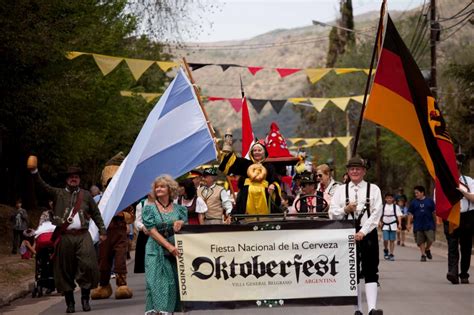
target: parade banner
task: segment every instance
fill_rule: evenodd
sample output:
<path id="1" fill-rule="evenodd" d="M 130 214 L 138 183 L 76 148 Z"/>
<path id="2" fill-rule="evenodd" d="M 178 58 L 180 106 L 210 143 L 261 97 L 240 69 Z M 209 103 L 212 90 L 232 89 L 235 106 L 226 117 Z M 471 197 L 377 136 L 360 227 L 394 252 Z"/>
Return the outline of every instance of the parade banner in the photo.
<path id="1" fill-rule="evenodd" d="M 357 303 L 357 285 L 355 231 L 351 222 L 311 220 L 307 221 L 259 224 L 231 225 L 185 226 L 181 232 L 175 235 L 176 246 L 181 254 L 177 261 L 180 296 L 186 310 L 223 308 L 297 305 L 344 305 Z"/>

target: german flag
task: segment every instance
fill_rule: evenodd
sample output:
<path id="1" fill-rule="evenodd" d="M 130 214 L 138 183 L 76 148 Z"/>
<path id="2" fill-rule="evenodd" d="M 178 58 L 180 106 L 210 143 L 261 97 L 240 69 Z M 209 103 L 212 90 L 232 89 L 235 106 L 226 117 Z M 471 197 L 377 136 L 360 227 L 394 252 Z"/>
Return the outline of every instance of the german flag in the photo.
<path id="1" fill-rule="evenodd" d="M 461 193 L 456 189 L 459 183 L 459 177 L 452 140 L 446 129 L 446 125 L 438 106 L 418 67 L 395 27 L 388 14 L 382 49 L 379 55 L 379 60 L 369 99 L 364 113 L 364 117 L 390 130 L 407 141 L 416 149 L 423 159 L 429 172 L 435 181 L 435 188 L 436 210 L 438 216 L 449 221 L 455 226 L 459 226 L 459 201 L 462 197 Z"/>

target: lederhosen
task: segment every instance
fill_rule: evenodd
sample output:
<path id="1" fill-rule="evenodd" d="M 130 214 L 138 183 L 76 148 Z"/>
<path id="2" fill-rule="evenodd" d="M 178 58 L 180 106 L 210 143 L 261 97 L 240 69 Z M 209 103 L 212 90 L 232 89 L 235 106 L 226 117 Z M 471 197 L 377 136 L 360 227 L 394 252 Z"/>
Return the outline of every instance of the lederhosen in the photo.
<path id="1" fill-rule="evenodd" d="M 396 206 L 397 205 L 393 204 L 393 214 L 391 215 L 385 215 L 385 208 L 386 204 L 384 204 L 382 209 L 382 225 L 384 226 L 388 225 L 389 227 L 389 231 L 393 231 L 391 227 L 393 223 L 396 223 L 398 227 L 398 221 L 396 213 Z M 393 217 L 393 221 L 388 222 L 390 223 L 385 223 L 385 221 L 383 219 L 385 217 Z"/>
<path id="2" fill-rule="evenodd" d="M 365 280 L 365 283 L 378 282 L 379 249 L 378 240 L 377 228 L 375 228 L 370 232 L 360 241 L 356 241 L 357 257 L 357 263 L 358 283 L 362 276 Z M 367 183 L 366 201 L 363 210 L 356 219 L 353 213 L 356 231 L 359 232 L 361 228 L 361 220 L 366 211 L 368 219 L 370 216 L 370 183 Z M 346 183 L 345 194 L 347 206 L 349 203 L 349 183 Z"/>

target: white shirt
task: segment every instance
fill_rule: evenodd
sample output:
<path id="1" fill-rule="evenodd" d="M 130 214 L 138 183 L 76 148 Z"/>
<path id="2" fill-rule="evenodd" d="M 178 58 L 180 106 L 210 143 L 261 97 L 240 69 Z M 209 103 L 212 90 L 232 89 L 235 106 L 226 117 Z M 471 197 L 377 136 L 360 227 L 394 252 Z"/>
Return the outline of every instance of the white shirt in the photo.
<path id="1" fill-rule="evenodd" d="M 339 184 L 332 178 L 331 179 L 328 186 L 326 187 L 323 193 L 323 197 L 329 205 L 331 202 L 332 197 L 334 194 L 336 189 Z M 321 183 L 318 183 L 317 188 L 316 190 L 319 191 L 321 190 Z"/>
<path id="2" fill-rule="evenodd" d="M 361 231 L 365 236 L 378 226 L 382 212 L 382 199 L 380 190 L 378 186 L 371 183 L 370 188 L 370 217 L 368 217 L 368 213 L 366 210 L 361 220 Z M 344 207 L 346 206 L 346 198 L 345 193 L 346 185 L 344 184 L 338 186 L 331 200 L 329 211 L 329 215 L 330 219 L 344 219 L 345 217 Z M 356 217 L 358 217 L 365 205 L 366 199 L 367 181 L 361 181 L 357 186 L 352 182 L 349 183 L 349 202 L 357 202 L 356 212 L 355 210 Z M 348 218 L 353 218 L 350 214 Z"/>
<path id="3" fill-rule="evenodd" d="M 382 230 L 396 231 L 397 230 L 397 226 L 398 218 L 399 217 L 403 216 L 401 209 L 398 205 L 395 205 L 395 212 L 394 209 L 394 204 L 385 204 L 382 212 L 383 212 L 382 220 L 383 224 Z"/>
<path id="4" fill-rule="evenodd" d="M 142 219 L 142 213 L 144 206 L 153 204 L 149 202 L 147 198 L 142 205 L 142 202 L 140 202 L 136 205 L 135 222 L 134 222 L 136 230 L 139 232 L 143 230 L 142 229 L 144 226 Z"/>
<path id="5" fill-rule="evenodd" d="M 461 183 L 462 183 L 468 187 L 469 191 L 469 192 L 474 193 L 474 180 L 470 177 L 461 175 L 459 179 Z M 466 212 L 470 210 L 474 210 L 474 203 L 469 201 L 465 197 L 461 199 L 461 203 L 460 205 L 461 207 L 460 212 L 462 213 Z"/>

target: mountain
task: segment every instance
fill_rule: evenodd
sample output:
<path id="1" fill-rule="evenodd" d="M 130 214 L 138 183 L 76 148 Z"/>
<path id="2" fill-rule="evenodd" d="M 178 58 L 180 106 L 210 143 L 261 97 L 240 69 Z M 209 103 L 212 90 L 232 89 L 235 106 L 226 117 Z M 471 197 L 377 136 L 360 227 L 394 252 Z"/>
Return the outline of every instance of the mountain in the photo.
<path id="1" fill-rule="evenodd" d="M 292 29 L 278 29 L 246 40 L 205 43 L 186 43 L 187 49 L 175 49 L 171 51 L 174 56 L 185 56 L 188 62 L 199 63 L 220 63 L 237 64 L 245 66 L 259 66 L 271 68 L 316 68 L 325 66 L 328 43 L 328 37 L 329 27 L 311 26 Z M 237 68 L 231 67 L 224 72 L 219 66 L 208 66 L 194 71 L 193 76 L 203 95 L 232 98 L 239 98 L 241 94 L 240 89 L 240 77 L 242 80 L 245 92 L 247 97 L 265 99 L 284 99 L 303 96 L 310 97 L 307 91 L 310 84 L 304 72 L 300 72 L 281 79 L 275 70 L 267 69 L 262 70 L 254 76 L 245 68 Z M 298 113 L 293 110 L 294 105 L 287 104 L 278 115 L 268 102 L 259 115 L 249 103 L 249 110 L 255 135 L 260 138 L 265 136 L 272 121 L 278 122 L 282 133 L 286 137 L 297 137 L 296 129 L 301 120 Z M 220 132 L 230 127 L 233 131 L 235 139 L 240 139 L 241 113 L 236 113 L 228 102 L 205 102 L 205 107 L 212 125 Z M 378 19 L 379 12 L 369 12 L 355 17 L 355 30 L 365 32 L 356 34 L 357 41 L 373 40 Z M 450 17 L 466 5 L 464 0 L 440 0 L 437 5 L 441 16 Z M 394 20 L 402 19 L 414 15 L 418 16 L 422 7 L 405 12 L 389 11 Z M 455 38 L 440 43 L 447 48 L 451 40 L 459 40 Z M 445 57 L 441 47 L 439 60 Z"/>

